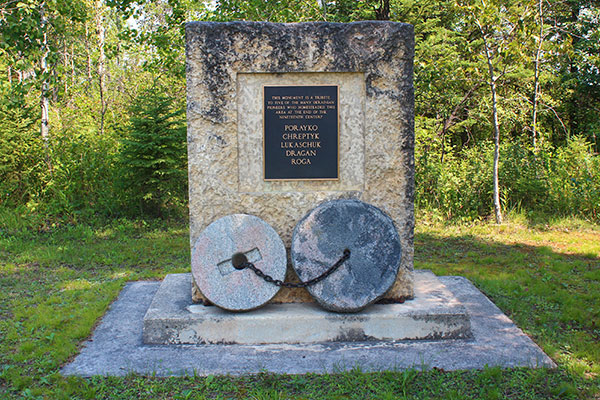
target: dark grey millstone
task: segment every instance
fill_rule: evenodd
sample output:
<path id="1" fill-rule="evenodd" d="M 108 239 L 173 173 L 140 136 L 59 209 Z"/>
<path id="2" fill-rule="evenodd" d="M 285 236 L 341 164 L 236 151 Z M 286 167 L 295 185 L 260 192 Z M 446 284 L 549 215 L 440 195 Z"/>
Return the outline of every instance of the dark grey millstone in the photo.
<path id="1" fill-rule="evenodd" d="M 193 247 L 191 260 L 193 277 L 203 295 L 210 301 L 221 308 L 232 311 L 245 311 L 255 309 L 263 305 L 276 295 L 280 287 L 265 281 L 248 268 L 239 270 L 233 267 L 232 258 L 237 254 L 242 254 L 260 270 L 278 280 L 284 280 L 287 264 L 285 247 L 280 237 L 270 225 L 256 216 L 241 214 L 224 216 L 210 224 L 199 236 Z"/>
<path id="2" fill-rule="evenodd" d="M 311 295 L 326 309 L 341 312 L 354 312 L 359 311 L 381 298 L 393 285 L 399 269 L 401 258 L 401 247 L 398 233 L 391 219 L 378 208 L 357 200 L 336 200 L 323 203 L 308 213 L 296 226 L 293 233 L 291 249 L 292 265 L 301 281 L 307 281 L 321 274 L 338 261 L 347 247 L 351 252 L 351 256 L 341 267 L 323 281 L 307 288 Z"/>

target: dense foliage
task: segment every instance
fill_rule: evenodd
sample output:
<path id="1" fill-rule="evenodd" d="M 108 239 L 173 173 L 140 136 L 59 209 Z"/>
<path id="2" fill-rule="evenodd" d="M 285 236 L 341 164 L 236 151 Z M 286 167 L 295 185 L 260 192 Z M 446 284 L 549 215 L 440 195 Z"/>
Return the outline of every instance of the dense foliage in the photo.
<path id="1" fill-rule="evenodd" d="M 191 0 L 0 0 L 0 123 L 0 206 L 20 207 L 54 216 L 121 216 L 185 214 L 185 140 L 180 118 L 185 109 L 184 22 L 190 20 L 262 20 L 280 22 L 325 20 L 347 22 L 368 19 L 387 19 L 414 24 L 416 39 L 415 67 L 417 206 L 449 219 L 480 219 L 493 214 L 493 177 L 494 137 L 499 137 L 499 200 L 504 212 L 517 209 L 526 213 L 575 214 L 591 220 L 600 220 L 600 28 L 600 2 L 591 0 L 572 0 L 564 2 L 444 0 L 440 2 L 383 0 L 292 1 L 232 0 L 207 1 Z M 44 124 L 44 103 L 48 111 L 48 124 Z"/>
<path id="2" fill-rule="evenodd" d="M 185 199 L 187 190 L 186 159 L 186 130 L 182 117 L 185 109 L 173 107 L 173 100 L 164 93 L 167 89 L 155 86 L 140 93 L 129 108 L 130 124 L 127 131 L 123 136 L 120 154 L 120 178 L 121 190 L 131 202 L 138 203 L 140 214 L 160 215 L 164 210 L 183 205 L 176 202 Z"/>
<path id="3" fill-rule="evenodd" d="M 600 220 L 600 157 L 593 153 L 589 145 L 579 137 L 569 141 L 567 145 L 560 147 L 548 146 L 536 153 L 521 143 L 504 143 L 500 153 L 500 181 L 503 185 L 500 199 L 505 210 L 536 217 L 547 215 L 579 215 L 594 221 Z M 423 209 L 432 211 L 444 219 L 472 220 L 490 214 L 492 202 L 492 171 L 490 167 L 493 156 L 493 146 L 486 142 L 448 154 L 443 162 L 435 155 L 423 150 L 417 152 L 417 204 Z"/>

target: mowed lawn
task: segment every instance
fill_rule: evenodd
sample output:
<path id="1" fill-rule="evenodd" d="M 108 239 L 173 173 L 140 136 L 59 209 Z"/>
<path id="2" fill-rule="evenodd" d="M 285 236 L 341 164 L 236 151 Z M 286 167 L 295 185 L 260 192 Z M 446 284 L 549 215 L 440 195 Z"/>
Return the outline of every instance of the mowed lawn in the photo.
<path id="1" fill-rule="evenodd" d="M 98 377 L 87 379 L 61 377 L 59 368 L 77 354 L 82 343 L 127 281 L 135 280 L 160 279 L 169 273 L 189 271 L 188 230 L 186 224 L 121 220 L 96 225 L 78 224 L 54 225 L 39 219 L 24 218 L 13 212 L 1 212 L 0 217 L 0 399 L 24 398 L 41 399 L 81 398 L 88 399 L 200 399 L 208 398 L 293 399 L 323 398 L 342 399 L 466 399 L 497 399 L 600 398 L 600 227 L 569 220 L 531 227 L 519 219 L 500 226 L 483 223 L 470 226 L 455 226 L 418 220 L 415 239 L 415 268 L 432 270 L 439 275 L 461 275 L 468 278 L 489 297 L 556 361 L 559 367 L 555 370 L 519 368 L 508 370 L 489 368 L 479 371 L 410 370 L 366 373 L 357 365 L 352 371 L 290 376 L 265 373 L 242 377 L 225 376 L 158 378 L 132 375 L 122 378 Z"/>

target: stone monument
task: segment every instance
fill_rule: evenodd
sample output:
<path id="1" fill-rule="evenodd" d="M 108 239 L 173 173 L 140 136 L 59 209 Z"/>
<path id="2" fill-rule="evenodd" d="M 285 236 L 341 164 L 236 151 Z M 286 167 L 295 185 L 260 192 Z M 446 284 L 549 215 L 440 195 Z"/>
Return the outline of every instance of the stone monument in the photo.
<path id="1" fill-rule="evenodd" d="M 294 227 L 305 214 L 323 201 L 337 199 L 357 199 L 376 206 L 391 217 L 398 231 L 402 249 L 402 260 L 395 283 L 384 298 L 388 300 L 402 301 L 413 297 L 414 160 L 413 29 L 411 25 L 393 22 L 370 21 L 345 24 L 320 22 L 287 24 L 256 22 L 235 22 L 227 23 L 193 22 L 186 26 L 190 235 L 192 249 L 201 232 L 212 222 L 228 214 L 252 214 L 272 225 L 289 250 Z M 304 302 L 313 300 L 304 289 L 283 288 L 271 302 Z M 194 301 L 202 303 L 205 299 L 195 281 L 192 288 Z M 298 279 L 289 267 L 286 280 Z"/>
<path id="2" fill-rule="evenodd" d="M 378 341 L 456 339 L 471 337 L 470 319 L 463 306 L 431 272 L 413 273 L 414 183 L 413 26 L 389 22 L 275 24 L 258 22 L 211 23 L 194 21 L 186 26 L 190 232 L 193 274 L 170 274 L 163 280 L 143 319 L 143 341 L 147 344 L 284 344 L 342 341 Z M 273 277 L 261 280 L 254 268 Z M 288 287 L 269 286 L 277 282 Z"/>

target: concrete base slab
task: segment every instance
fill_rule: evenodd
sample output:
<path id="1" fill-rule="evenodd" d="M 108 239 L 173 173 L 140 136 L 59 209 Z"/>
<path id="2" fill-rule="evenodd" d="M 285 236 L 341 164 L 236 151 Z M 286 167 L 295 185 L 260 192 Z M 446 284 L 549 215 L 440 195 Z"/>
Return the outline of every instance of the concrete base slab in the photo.
<path id="1" fill-rule="evenodd" d="M 143 318 L 159 286 L 160 282 L 135 282 L 127 284 L 100 323 L 90 340 L 86 341 L 79 355 L 62 369 L 62 374 L 84 376 L 103 375 L 120 376 L 132 373 L 157 376 L 227 374 L 236 375 L 266 372 L 295 374 L 339 372 L 357 367 L 364 371 L 440 368 L 446 370 L 480 369 L 486 366 L 515 367 L 555 367 L 553 361 L 502 312 L 464 277 L 438 277 L 441 281 L 465 308 L 470 317 L 472 338 L 466 339 L 370 342 L 336 342 L 309 344 L 229 345 L 217 344 L 191 345 L 145 345 L 142 340 Z"/>
<path id="2" fill-rule="evenodd" d="M 232 313 L 213 306 L 207 306 L 191 303 L 191 274 L 170 274 L 162 282 L 144 318 L 143 325 L 143 341 L 147 344 L 235 344 L 312 343 L 338 341 L 382 341 L 416 339 L 455 339 L 471 337 L 470 320 L 466 310 L 454 296 L 432 272 L 424 272 L 414 275 L 415 298 L 402 304 L 374 304 L 357 313 L 336 313 L 324 310 L 315 303 L 270 304 L 260 309 L 245 313 Z"/>

